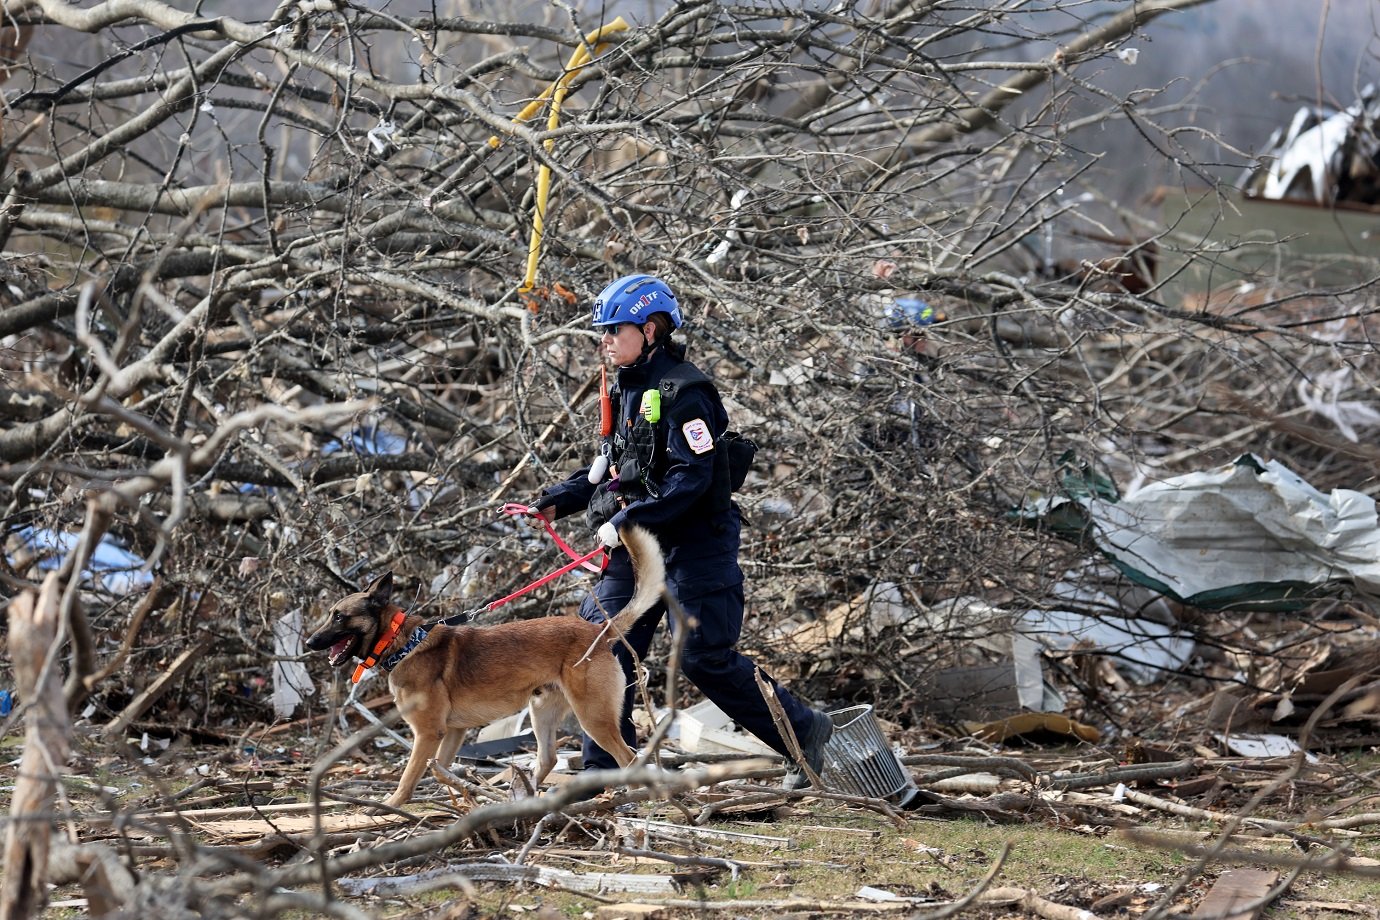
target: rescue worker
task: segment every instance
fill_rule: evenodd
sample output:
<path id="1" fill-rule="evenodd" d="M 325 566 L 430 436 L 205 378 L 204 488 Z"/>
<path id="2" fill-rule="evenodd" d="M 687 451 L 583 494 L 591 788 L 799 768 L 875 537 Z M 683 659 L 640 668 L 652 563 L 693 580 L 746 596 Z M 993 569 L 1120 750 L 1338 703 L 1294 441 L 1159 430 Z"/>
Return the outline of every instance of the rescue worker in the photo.
<path id="1" fill-rule="evenodd" d="M 665 554 L 669 586 L 693 624 L 684 642 L 682 674 L 739 725 L 790 760 L 791 756 L 754 678 L 755 664 L 736 650 L 744 615 L 743 575 L 739 565 L 740 513 L 731 496 L 728 454 L 721 439 L 728 428 L 728 416 L 712 381 L 685 358 L 685 347 L 672 339 L 683 316 L 673 292 L 660 278 L 638 273 L 614 280 L 594 300 L 592 313 L 605 357 L 618 371 L 609 393 L 613 424 L 596 461 L 543 492 L 531 509 L 551 520 L 582 511 L 608 549 L 608 563 L 580 612 L 585 619 L 600 622 L 623 607 L 634 591 L 631 560 L 616 533 L 626 523 L 642 525 L 658 538 Z M 768 678 L 811 768 L 818 774 L 833 725 L 827 714 L 811 708 Z M 640 659 L 645 656 L 667 608 L 660 603 L 629 628 L 625 638 Z M 624 644 L 615 642 L 615 652 L 629 680 L 621 730 L 630 746 L 636 747 L 636 733 L 631 719 L 634 697 L 633 660 Z M 615 768 L 614 759 L 585 737 L 585 768 Z M 795 768 L 787 772 L 787 787 L 796 789 L 809 781 Z"/>

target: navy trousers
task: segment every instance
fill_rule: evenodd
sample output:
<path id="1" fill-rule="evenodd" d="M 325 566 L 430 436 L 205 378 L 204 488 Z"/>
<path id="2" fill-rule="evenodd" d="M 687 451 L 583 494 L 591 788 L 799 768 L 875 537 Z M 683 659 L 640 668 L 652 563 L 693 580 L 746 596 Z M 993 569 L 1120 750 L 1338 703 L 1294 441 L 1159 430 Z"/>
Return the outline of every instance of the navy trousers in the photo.
<path id="1" fill-rule="evenodd" d="M 783 756 L 790 756 L 754 678 L 755 664 L 735 649 L 742 629 L 744 606 L 743 585 L 739 583 L 680 600 L 686 615 L 694 624 L 687 634 L 682 656 L 682 674 L 734 721 Z M 622 608 L 633 594 L 634 580 L 605 574 L 595 585 L 594 593 L 583 602 L 580 613 L 584 619 L 599 623 Z M 640 660 L 644 659 L 667 609 L 661 602 L 630 626 L 624 623 L 625 637 Z M 613 649 L 626 675 L 627 686 L 621 730 L 624 740 L 636 750 L 637 741 L 631 714 L 636 696 L 632 657 L 623 642 L 614 642 Z M 811 724 L 810 709 L 763 672 L 763 676 L 772 686 L 797 739 L 803 739 Z M 585 769 L 616 768 L 614 759 L 586 736 L 583 745 Z"/>

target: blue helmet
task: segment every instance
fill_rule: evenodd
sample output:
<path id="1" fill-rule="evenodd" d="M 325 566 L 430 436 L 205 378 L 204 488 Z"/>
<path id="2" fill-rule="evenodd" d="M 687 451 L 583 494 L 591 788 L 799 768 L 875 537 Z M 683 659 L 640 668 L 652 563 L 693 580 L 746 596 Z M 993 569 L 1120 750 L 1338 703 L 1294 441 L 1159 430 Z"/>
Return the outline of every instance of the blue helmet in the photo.
<path id="1" fill-rule="evenodd" d="M 919 329 L 947 319 L 943 311 L 934 308 L 924 300 L 906 297 L 897 299 L 883 311 L 887 326 L 893 331 L 905 331 Z"/>
<path id="2" fill-rule="evenodd" d="M 680 328 L 683 321 L 677 300 L 666 283 L 653 276 L 644 274 L 635 274 L 622 277 L 608 284 L 595 298 L 592 308 L 592 320 L 595 327 L 626 322 L 644 323 L 653 313 L 663 312 L 668 314 L 673 328 Z"/>

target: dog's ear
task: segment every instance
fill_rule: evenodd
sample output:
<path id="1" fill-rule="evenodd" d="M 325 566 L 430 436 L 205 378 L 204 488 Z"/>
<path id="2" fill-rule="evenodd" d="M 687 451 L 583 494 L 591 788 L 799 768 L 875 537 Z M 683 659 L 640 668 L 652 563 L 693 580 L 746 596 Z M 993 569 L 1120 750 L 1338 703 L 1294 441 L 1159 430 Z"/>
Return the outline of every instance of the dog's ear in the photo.
<path id="1" fill-rule="evenodd" d="M 393 590 L 393 574 L 390 570 L 383 573 L 367 586 L 365 591 L 371 603 L 380 606 L 385 606 L 390 603 Z"/>

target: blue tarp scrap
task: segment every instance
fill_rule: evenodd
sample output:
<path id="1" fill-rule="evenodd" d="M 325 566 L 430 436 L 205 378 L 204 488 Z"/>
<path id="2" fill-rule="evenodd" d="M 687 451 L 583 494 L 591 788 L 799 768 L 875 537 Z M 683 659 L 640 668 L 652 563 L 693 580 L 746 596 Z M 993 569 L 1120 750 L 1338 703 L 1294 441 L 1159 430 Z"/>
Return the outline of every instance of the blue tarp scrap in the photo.
<path id="1" fill-rule="evenodd" d="M 354 429 L 344 436 L 333 436 L 323 444 L 320 451 L 322 456 L 329 456 L 343 452 L 364 456 L 387 455 L 399 455 L 406 451 L 408 444 L 407 438 L 377 425 L 366 425 Z M 276 488 L 255 483 L 235 483 L 236 490 L 242 495 L 271 495 L 277 492 Z M 288 465 L 296 467 L 295 462 Z"/>
<path id="2" fill-rule="evenodd" d="M 399 455 L 406 451 L 408 441 L 405 437 L 389 431 L 377 425 L 368 425 L 354 429 L 343 439 L 335 438 L 325 443 L 322 448 L 322 455 L 329 455 L 344 450 L 363 455 Z"/>
<path id="3" fill-rule="evenodd" d="M 147 561 L 124 547 L 113 537 L 106 535 L 96 547 L 89 561 L 85 574 L 107 591 L 114 594 L 124 594 L 148 587 L 152 582 L 152 576 L 145 568 Z M 76 547 L 79 537 L 77 533 L 34 527 L 24 527 L 14 532 L 26 550 L 38 558 L 38 569 L 44 572 L 57 570 L 71 551 Z M 16 564 L 14 555 L 7 553 L 10 564 Z"/>

